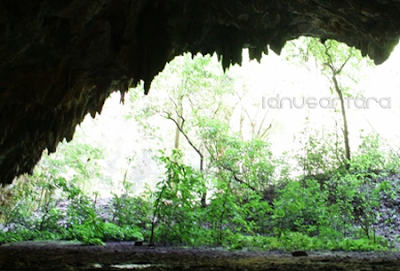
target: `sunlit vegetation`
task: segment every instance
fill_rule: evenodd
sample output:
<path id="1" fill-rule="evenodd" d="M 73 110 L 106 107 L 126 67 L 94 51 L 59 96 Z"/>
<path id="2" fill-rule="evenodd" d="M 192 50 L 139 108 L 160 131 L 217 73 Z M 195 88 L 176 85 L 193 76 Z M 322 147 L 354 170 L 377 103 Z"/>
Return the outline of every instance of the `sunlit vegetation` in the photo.
<path id="1" fill-rule="evenodd" d="M 354 50 L 332 41 L 321 42 L 314 39 L 303 39 L 286 46 L 287 59 L 301 66 L 308 65 L 310 59 L 320 73 L 327 78 L 328 93 L 341 101 L 330 113 L 336 124 L 316 127 L 305 119 L 302 131 L 294 141 L 298 147 L 281 153 L 275 153 L 269 136 L 279 132 L 275 127 L 273 113 L 260 107 L 261 98 L 251 106 L 245 103 L 250 90 L 246 83 L 229 72 L 225 74 L 211 56 L 191 56 L 187 54 L 172 62 L 154 83 L 149 97 L 141 97 L 141 89 L 131 90 L 129 105 L 132 109 L 129 118 L 135 119 L 141 128 L 139 136 L 151 142 L 153 157 L 164 170 L 159 182 L 138 194 L 127 176 L 120 180 L 105 178 L 99 162 L 103 155 L 101 148 L 80 142 L 79 134 L 71 144 L 61 144 L 56 155 L 45 155 L 32 176 L 22 176 L 10 187 L 2 188 L 0 207 L 0 243 L 28 240 L 77 240 L 85 244 L 99 245 L 111 241 L 143 241 L 150 245 L 201 246 L 223 247 L 229 249 L 296 250 L 330 250 L 363 251 L 396 249 L 398 236 L 389 230 L 398 222 L 396 204 L 387 205 L 384 201 L 397 202 L 400 194 L 399 170 L 400 162 L 397 149 L 389 145 L 376 134 L 357 131 L 348 123 L 342 97 L 360 94 L 355 87 L 360 79 L 358 73 L 367 62 Z M 110 199 L 102 202 L 99 187 L 109 187 Z M 358 135 L 354 143 L 350 143 L 349 134 Z M 112 189 L 113 185 L 123 188 L 118 191 Z"/>

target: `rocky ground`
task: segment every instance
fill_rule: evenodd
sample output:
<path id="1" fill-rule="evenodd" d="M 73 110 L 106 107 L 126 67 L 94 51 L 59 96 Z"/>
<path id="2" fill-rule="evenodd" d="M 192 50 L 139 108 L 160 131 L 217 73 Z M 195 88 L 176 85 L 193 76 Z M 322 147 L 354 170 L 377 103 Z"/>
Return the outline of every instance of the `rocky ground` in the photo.
<path id="1" fill-rule="evenodd" d="M 376 234 L 385 237 L 389 241 L 391 245 L 400 250 L 400 244 L 399 240 L 400 234 L 400 191 L 394 189 L 385 192 L 383 191 L 380 192 L 381 199 L 380 204 L 375 210 L 378 218 L 377 222 L 375 226 Z M 400 187 L 400 176 L 397 174 L 390 174 L 389 176 L 378 178 L 376 185 L 380 185 L 384 181 L 388 182 L 391 186 L 396 188 Z"/>
<path id="2" fill-rule="evenodd" d="M 222 270 L 273 271 L 295 271 L 299 270 L 316 271 L 342 271 L 346 270 L 380 271 L 399 270 L 400 260 L 400 253 L 366 253 L 318 252 L 308 253 L 308 256 L 294 257 L 290 253 L 276 252 L 230 252 L 217 249 L 179 248 L 136 246 L 131 242 L 113 243 L 108 243 L 104 246 L 84 246 L 74 243 L 48 242 L 24 242 L 0 246 L 0 270 L 6 271 L 21 270 L 40 270 L 44 271 L 51 270 L 83 270 L 87 271 L 120 270 L 192 270 L 199 271 L 212 270 L 217 271 Z"/>

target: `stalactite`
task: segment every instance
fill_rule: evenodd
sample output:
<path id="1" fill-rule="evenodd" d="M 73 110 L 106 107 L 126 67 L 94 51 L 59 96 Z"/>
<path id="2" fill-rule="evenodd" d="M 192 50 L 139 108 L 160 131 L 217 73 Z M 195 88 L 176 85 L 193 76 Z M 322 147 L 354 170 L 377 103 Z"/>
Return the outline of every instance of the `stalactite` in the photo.
<path id="1" fill-rule="evenodd" d="M 184 52 L 217 53 L 225 70 L 234 64 L 240 64 L 242 59 L 242 48 L 249 48 L 250 59 L 261 60 L 262 52 L 268 53 L 268 46 L 278 54 L 287 40 L 306 35 L 335 39 L 356 47 L 380 64 L 386 60 L 399 40 L 400 32 L 400 2 L 393 0 L 303 1 L 275 0 L 271 1 L 255 0 L 236 0 L 227 2 L 222 0 L 121 0 L 61 1 L 39 0 L 1 0 L 0 8 L 0 184 L 10 183 L 15 176 L 31 171 L 40 158 L 44 148 L 54 153 L 58 143 L 64 139 L 71 140 L 76 127 L 89 112 L 93 117 L 101 112 L 104 102 L 112 91 L 121 91 L 121 102 L 128 88 L 144 80 L 145 94 L 149 92 L 152 80 L 164 68 L 165 64 Z"/>

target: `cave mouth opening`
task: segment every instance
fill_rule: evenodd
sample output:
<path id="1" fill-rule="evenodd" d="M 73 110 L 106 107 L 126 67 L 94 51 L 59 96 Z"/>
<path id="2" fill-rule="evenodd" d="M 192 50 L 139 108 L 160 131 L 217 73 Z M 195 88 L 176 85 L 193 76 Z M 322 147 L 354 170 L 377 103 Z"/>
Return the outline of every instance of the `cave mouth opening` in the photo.
<path id="1" fill-rule="evenodd" d="M 338 100 L 333 108 L 326 98 L 337 97 L 336 85 L 350 98 L 375 96 L 378 86 L 382 97 L 396 98 L 397 81 L 386 81 L 387 90 L 381 88 L 382 75 L 397 78 L 396 60 L 377 67 L 371 65 L 356 52 L 338 43 L 313 39 L 300 39 L 286 46 L 279 56 L 271 53 L 258 62 L 243 58 L 242 67 L 234 66 L 224 73 L 217 56 L 185 55 L 178 57 L 153 81 L 151 94 L 144 96 L 141 88 L 133 89 L 125 96 L 125 106 L 120 105 L 120 97 L 113 95 L 101 114 L 93 120 L 88 116 L 70 144 L 61 144 L 57 153 L 43 159 L 32 176 L 25 176 L 14 184 L 15 192 L 5 191 L 14 196 L 2 212 L 11 214 L 3 218 L 1 240 L 75 238 L 86 244 L 98 244 L 117 240 L 192 245 L 193 241 L 206 245 L 214 244 L 189 230 L 176 237 L 170 228 L 180 231 L 186 229 L 211 231 L 210 225 L 221 223 L 214 229 L 212 240 L 219 240 L 217 246 L 235 249 L 246 247 L 260 249 L 256 244 L 263 244 L 263 249 L 290 249 L 294 247 L 306 250 L 328 249 L 377 251 L 396 248 L 396 232 L 387 236 L 388 229 L 400 223 L 395 216 L 397 205 L 390 203 L 393 191 L 397 191 L 399 165 L 397 151 L 396 134 L 382 119 L 395 121 L 398 115 L 394 108 L 365 107 L 361 100 L 346 107 L 352 160 L 347 169 L 342 109 Z M 314 108 L 294 102 L 294 98 L 315 98 Z M 284 100 L 281 107 L 267 101 L 278 97 Z M 223 213 L 217 213 L 220 204 L 231 204 Z M 322 235 L 330 240 L 326 243 L 317 238 Z M 190 222 L 180 228 L 178 220 Z M 183 209 L 190 217 L 181 218 Z M 152 188 L 145 185 L 146 181 L 152 181 Z M 216 213 L 206 216 L 204 210 Z M 218 220 L 223 215 L 225 223 Z"/>

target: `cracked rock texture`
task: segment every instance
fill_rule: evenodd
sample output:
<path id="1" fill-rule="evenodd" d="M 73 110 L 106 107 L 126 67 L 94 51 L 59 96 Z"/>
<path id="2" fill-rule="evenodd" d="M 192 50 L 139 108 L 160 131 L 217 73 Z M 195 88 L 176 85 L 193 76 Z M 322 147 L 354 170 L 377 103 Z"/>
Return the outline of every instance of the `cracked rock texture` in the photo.
<path id="1" fill-rule="evenodd" d="M 235 63 L 241 64 L 242 48 L 249 48 L 250 58 L 259 60 L 263 52 L 268 54 L 268 47 L 279 54 L 286 41 L 304 35 L 339 40 L 357 48 L 380 64 L 386 60 L 400 39 L 400 0 L 185 0 L 93 0 L 89 1 L 73 0 L 0 0 L 0 183 L 11 183 L 14 177 L 26 172 L 31 172 L 46 148 L 51 152 L 55 151 L 58 143 L 64 139 L 71 140 L 76 126 L 88 112 L 93 116 L 101 111 L 104 101 L 112 91 L 120 90 L 122 101 L 126 90 L 143 80 L 146 95 L 149 91 L 152 79 L 176 56 L 186 52 L 207 54 L 216 52 L 220 58 L 224 69 Z"/>

